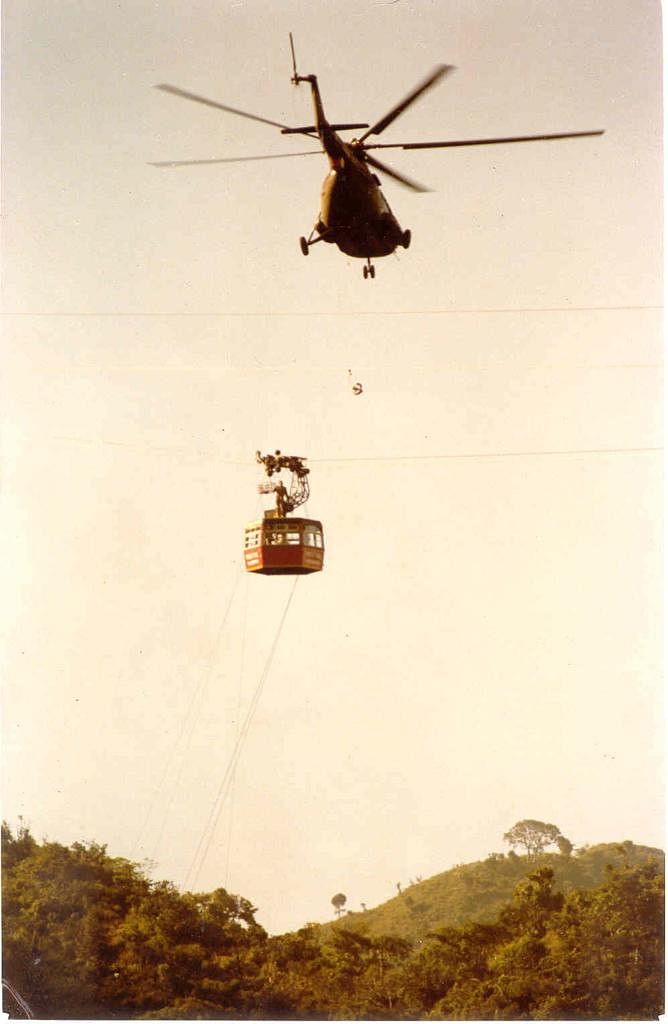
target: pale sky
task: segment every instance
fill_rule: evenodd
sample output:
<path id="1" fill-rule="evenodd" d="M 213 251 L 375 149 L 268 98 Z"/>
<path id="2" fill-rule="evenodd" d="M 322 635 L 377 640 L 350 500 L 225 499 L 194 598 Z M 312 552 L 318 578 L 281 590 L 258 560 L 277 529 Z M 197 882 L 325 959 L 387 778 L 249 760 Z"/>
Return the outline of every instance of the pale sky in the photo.
<path id="1" fill-rule="evenodd" d="M 156 862 L 152 875 L 207 891 L 222 885 L 254 902 L 263 926 L 276 933 L 332 917 L 331 895 L 342 890 L 352 910 L 389 899 L 401 884 L 504 849 L 502 834 L 522 817 L 552 821 L 576 844 L 625 840 L 663 846 L 661 643 L 661 45 L 659 4 L 621 0 L 426 0 L 390 3 L 133 0 L 5 0 L 3 7 L 3 586 L 6 608 L 3 726 L 3 814 L 14 826 L 21 815 L 38 839 L 103 841 L 111 854 Z M 604 137 L 515 146 L 381 154 L 384 160 L 435 190 L 420 196 L 384 179 L 384 194 L 414 243 L 377 264 L 375 281 L 363 281 L 360 263 L 320 244 L 304 260 L 297 241 L 314 224 L 325 157 L 165 169 L 148 162 L 292 152 L 310 142 L 153 90 L 163 81 L 276 121 L 305 125 L 311 116 L 309 91 L 292 87 L 288 32 L 293 31 L 300 73 L 318 73 L 326 112 L 332 120 L 376 120 L 440 62 L 457 68 L 386 131 L 386 142 L 605 129 Z M 312 493 L 307 512 L 325 525 L 325 570 L 297 581 L 243 573 L 242 527 L 258 515 L 256 449 L 308 456 Z"/>

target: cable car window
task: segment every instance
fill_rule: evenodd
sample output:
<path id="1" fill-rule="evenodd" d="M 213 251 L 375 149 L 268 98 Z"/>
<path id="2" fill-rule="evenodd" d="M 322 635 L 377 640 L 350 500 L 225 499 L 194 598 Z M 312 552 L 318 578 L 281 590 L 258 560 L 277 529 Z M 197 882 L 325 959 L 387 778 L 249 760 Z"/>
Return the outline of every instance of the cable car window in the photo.
<path id="1" fill-rule="evenodd" d="M 299 532 L 291 531 L 287 533 L 287 543 L 293 545 L 300 545 L 300 536 Z"/>
<path id="2" fill-rule="evenodd" d="M 316 533 L 315 536 L 315 545 L 318 549 L 323 547 L 323 541 L 322 536 L 320 533 Z"/>
<path id="3" fill-rule="evenodd" d="M 304 536 L 304 545 L 309 546 L 316 547 L 315 535 L 309 531 L 305 531 Z"/>

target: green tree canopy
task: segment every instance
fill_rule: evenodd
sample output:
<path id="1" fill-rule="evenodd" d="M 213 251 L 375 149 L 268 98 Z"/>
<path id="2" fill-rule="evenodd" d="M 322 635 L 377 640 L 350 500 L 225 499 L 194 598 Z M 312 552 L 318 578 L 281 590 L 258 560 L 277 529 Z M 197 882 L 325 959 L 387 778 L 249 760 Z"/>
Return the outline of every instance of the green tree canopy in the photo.
<path id="1" fill-rule="evenodd" d="M 138 866 L 124 859 L 108 857 L 104 845 L 75 843 L 69 848 L 56 843 L 38 844 L 22 829 L 15 838 L 7 825 L 2 830 L 3 874 L 3 973 L 39 1018 L 95 1018 L 111 1016 L 130 1017 L 166 1013 L 168 1017 L 186 1016 L 195 1007 L 213 1009 L 209 1016 L 243 1016 L 255 1002 L 260 959 L 267 935 L 254 919 L 255 908 L 246 900 L 220 889 L 208 894 L 181 893 L 169 882 L 149 882 Z"/>
<path id="2" fill-rule="evenodd" d="M 524 847 L 530 859 L 542 852 L 548 846 L 556 843 L 563 838 L 560 831 L 555 825 L 532 819 L 525 819 L 516 823 L 503 837 L 504 841 L 508 842 L 513 848 L 519 846 Z"/>
<path id="3" fill-rule="evenodd" d="M 564 856 L 569 856 L 572 854 L 574 847 L 571 841 L 562 835 L 560 835 L 555 841 L 560 853 Z"/>
<path id="4" fill-rule="evenodd" d="M 347 898 L 345 894 L 341 893 L 337 893 L 332 897 L 331 902 L 335 909 L 337 916 L 339 916 L 343 911 Z"/>

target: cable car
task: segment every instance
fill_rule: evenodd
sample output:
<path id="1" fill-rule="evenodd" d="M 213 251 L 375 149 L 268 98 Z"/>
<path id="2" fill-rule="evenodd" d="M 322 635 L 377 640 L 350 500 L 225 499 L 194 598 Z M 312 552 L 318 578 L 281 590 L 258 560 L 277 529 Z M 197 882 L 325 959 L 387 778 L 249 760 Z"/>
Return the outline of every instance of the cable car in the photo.
<path id="1" fill-rule="evenodd" d="M 289 492 L 281 481 L 258 485 L 260 493 L 274 493 L 276 497 L 276 508 L 266 511 L 262 519 L 248 524 L 245 529 L 244 554 L 246 571 L 267 575 L 298 575 L 321 571 L 323 567 L 324 551 L 323 527 L 320 521 L 297 517 L 290 517 L 289 513 L 308 499 L 309 491 L 307 476 L 309 471 L 303 464 L 302 457 L 284 456 L 277 450 L 275 455 L 261 456 L 260 451 L 256 453 L 257 461 L 264 464 L 268 477 L 286 467 L 293 473 Z"/>
<path id="2" fill-rule="evenodd" d="M 324 551 L 322 524 L 318 521 L 309 519 L 278 517 L 269 512 L 263 519 L 246 526 L 244 551 L 246 570 L 267 575 L 287 574 L 294 575 L 322 571 Z"/>

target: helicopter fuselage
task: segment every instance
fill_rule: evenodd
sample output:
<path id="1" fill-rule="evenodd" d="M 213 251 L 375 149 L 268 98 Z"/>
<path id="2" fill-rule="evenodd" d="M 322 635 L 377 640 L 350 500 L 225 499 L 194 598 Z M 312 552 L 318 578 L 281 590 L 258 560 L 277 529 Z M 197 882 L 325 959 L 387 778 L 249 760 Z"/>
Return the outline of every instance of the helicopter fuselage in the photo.
<path id="1" fill-rule="evenodd" d="M 402 242 L 404 235 L 384 196 L 374 175 L 351 154 L 339 159 L 331 161 L 332 166 L 322 185 L 317 230 L 324 241 L 336 244 L 341 251 L 350 256 L 360 258 L 389 256 Z"/>
<path id="2" fill-rule="evenodd" d="M 321 187 L 320 208 L 315 228 L 322 240 L 334 244 L 348 256 L 366 259 L 391 255 L 399 245 L 407 246 L 411 234 L 402 230 L 381 190 L 379 180 L 355 151 L 356 141 L 345 143 L 325 118 L 316 76 L 311 74 L 300 79 L 310 82 L 317 134 L 330 165 L 330 170 Z"/>

